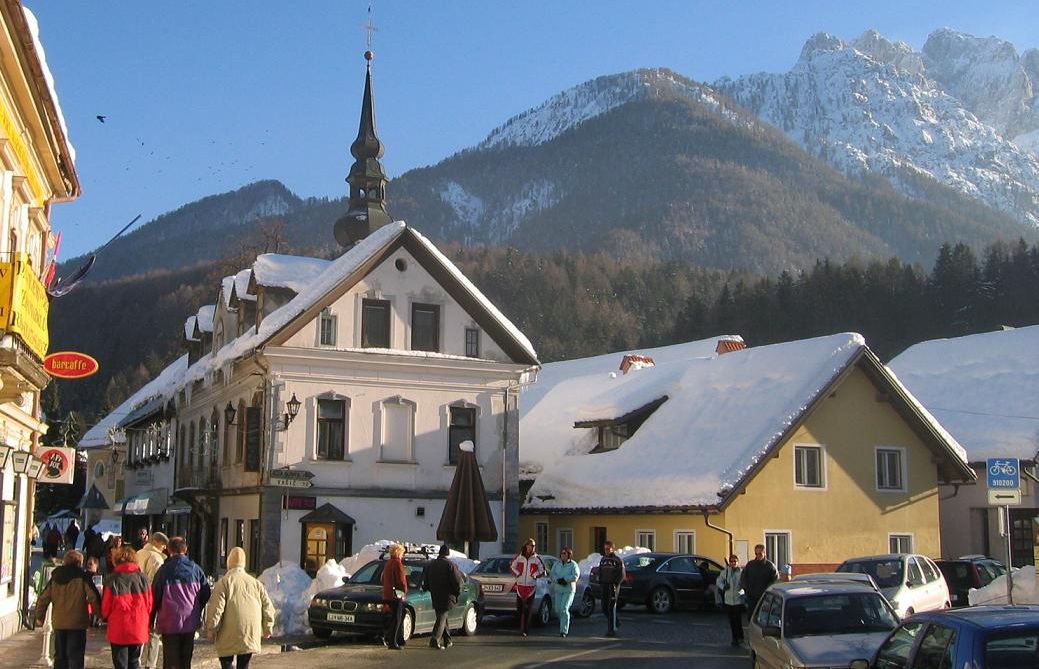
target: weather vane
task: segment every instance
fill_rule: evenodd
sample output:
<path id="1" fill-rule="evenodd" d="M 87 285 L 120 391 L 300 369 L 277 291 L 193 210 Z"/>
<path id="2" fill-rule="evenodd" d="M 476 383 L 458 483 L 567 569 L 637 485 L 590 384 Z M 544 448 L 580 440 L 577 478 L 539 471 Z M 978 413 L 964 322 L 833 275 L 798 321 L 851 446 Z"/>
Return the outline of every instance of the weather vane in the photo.
<path id="1" fill-rule="evenodd" d="M 367 32 L 367 48 L 368 54 L 372 54 L 372 33 L 377 31 L 372 19 L 372 5 L 369 3 L 368 10 L 368 17 L 367 21 L 363 26 Z"/>

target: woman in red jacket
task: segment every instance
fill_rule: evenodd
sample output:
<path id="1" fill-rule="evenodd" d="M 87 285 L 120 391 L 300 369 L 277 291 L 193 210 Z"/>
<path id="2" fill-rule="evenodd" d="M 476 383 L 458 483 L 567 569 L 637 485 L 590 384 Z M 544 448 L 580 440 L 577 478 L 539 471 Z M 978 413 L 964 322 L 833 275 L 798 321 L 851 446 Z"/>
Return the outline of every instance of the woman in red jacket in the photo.
<path id="1" fill-rule="evenodd" d="M 105 578 L 101 609 L 102 617 L 108 622 L 107 637 L 111 646 L 114 669 L 140 669 L 141 646 L 148 641 L 150 616 L 153 601 L 151 588 L 136 562 L 136 553 L 132 547 L 125 546 L 113 552 L 114 571 Z"/>

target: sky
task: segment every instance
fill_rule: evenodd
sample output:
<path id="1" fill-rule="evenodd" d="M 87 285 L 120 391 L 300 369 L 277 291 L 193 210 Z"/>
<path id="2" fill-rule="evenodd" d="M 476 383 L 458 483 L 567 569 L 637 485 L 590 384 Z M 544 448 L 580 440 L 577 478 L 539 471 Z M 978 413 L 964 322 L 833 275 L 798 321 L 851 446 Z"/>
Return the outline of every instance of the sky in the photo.
<path id="1" fill-rule="evenodd" d="M 40 21 L 40 35 L 73 143 L 83 194 L 74 202 L 54 205 L 51 225 L 62 233 L 61 260 L 95 249 L 137 215 L 142 215 L 139 225 L 189 202 L 264 179 L 277 179 L 302 198 L 345 196 L 350 144 L 356 135 L 363 82 L 369 2 L 358 0 L 216 0 L 179 2 L 23 0 Z M 1039 15 L 1032 1 L 1012 2 L 877 0 L 868 3 L 815 0 L 788 2 L 673 0 L 637 4 L 612 0 L 547 2 L 375 0 L 372 4 L 373 85 L 379 134 L 387 149 L 383 162 L 392 179 L 412 168 L 433 164 L 482 140 L 494 127 L 565 89 L 596 77 L 644 67 L 667 67 L 698 81 L 790 69 L 809 35 L 823 31 L 850 40 L 870 27 L 920 50 L 931 31 L 945 26 L 978 36 L 998 36 L 1022 50 L 1039 47 Z M 387 192 L 392 212 L 392 183 Z"/>

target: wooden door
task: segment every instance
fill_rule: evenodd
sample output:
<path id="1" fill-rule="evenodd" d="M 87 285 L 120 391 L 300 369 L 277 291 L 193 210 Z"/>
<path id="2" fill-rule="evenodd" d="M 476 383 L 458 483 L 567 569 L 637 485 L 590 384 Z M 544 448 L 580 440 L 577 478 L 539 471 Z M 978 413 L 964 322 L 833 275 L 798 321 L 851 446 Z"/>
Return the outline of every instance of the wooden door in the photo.
<path id="1" fill-rule="evenodd" d="M 309 572 L 314 573 L 324 565 L 329 557 L 333 557 L 335 532 L 336 528 L 334 523 L 305 523 L 304 528 L 304 545 L 303 568 Z"/>

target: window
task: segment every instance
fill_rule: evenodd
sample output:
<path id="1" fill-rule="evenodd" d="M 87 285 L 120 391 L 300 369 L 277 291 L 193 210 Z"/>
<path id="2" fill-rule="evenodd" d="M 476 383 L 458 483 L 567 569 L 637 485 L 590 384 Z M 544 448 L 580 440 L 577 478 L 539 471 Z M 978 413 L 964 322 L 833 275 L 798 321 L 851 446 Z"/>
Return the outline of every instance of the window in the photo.
<path id="1" fill-rule="evenodd" d="M 480 356 L 480 332 L 478 329 L 470 328 L 465 328 L 465 355 L 468 357 L 472 357 L 476 358 Z"/>
<path id="2" fill-rule="evenodd" d="M 439 351 L 439 305 L 419 304 L 412 304 L 412 334 L 411 349 L 425 351 Z"/>
<path id="3" fill-rule="evenodd" d="M 317 403 L 317 459 L 344 460 L 346 455 L 346 414 L 344 401 L 335 399 L 324 399 L 318 398 Z"/>
<path id="4" fill-rule="evenodd" d="M 790 541 L 790 533 L 786 531 L 765 532 L 765 552 L 781 572 L 791 563 Z"/>
<path id="5" fill-rule="evenodd" d="M 574 548 L 574 536 L 572 528 L 558 529 L 558 547 L 560 550 L 565 547 Z"/>
<path id="6" fill-rule="evenodd" d="M 684 553 L 695 553 L 695 531 L 691 530 L 676 530 L 674 533 L 674 548 L 675 552 Z"/>
<path id="7" fill-rule="evenodd" d="M 235 520 L 235 546 L 238 547 L 245 548 L 245 520 Z"/>
<path id="8" fill-rule="evenodd" d="M 210 420 L 210 431 L 209 440 L 210 444 L 209 463 L 215 466 L 218 461 L 219 447 L 219 412 L 214 408 Z"/>
<path id="9" fill-rule="evenodd" d="M 636 547 L 644 547 L 652 551 L 656 551 L 655 534 L 655 530 L 636 530 Z"/>
<path id="10" fill-rule="evenodd" d="M 337 317 L 327 308 L 321 312 L 319 320 L 319 346 L 336 346 L 336 335 Z"/>
<path id="11" fill-rule="evenodd" d="M 226 563 L 226 558 L 229 550 L 228 543 L 228 519 L 225 517 L 220 519 L 219 549 L 221 564 Z"/>
<path id="12" fill-rule="evenodd" d="M 674 573 L 695 574 L 700 572 L 694 563 L 692 557 L 682 556 L 669 559 L 663 567 L 662 571 Z"/>
<path id="13" fill-rule="evenodd" d="M 774 595 L 767 593 L 763 597 L 760 605 L 757 610 L 755 617 L 755 622 L 762 627 L 770 625 L 774 626 L 778 626 L 780 621 L 780 616 L 781 600 Z"/>
<path id="14" fill-rule="evenodd" d="M 396 397 L 383 401 L 381 407 L 381 453 L 380 460 L 390 462 L 413 462 L 412 444 L 414 435 L 414 418 L 415 404 L 400 397 Z"/>
<path id="15" fill-rule="evenodd" d="M 876 448 L 876 455 L 877 490 L 905 491 L 905 482 L 903 456 L 904 450 L 897 448 Z"/>
<path id="16" fill-rule="evenodd" d="M 459 445 L 465 441 L 472 441 L 475 447 L 476 441 L 476 408 L 451 406 L 450 411 L 449 442 L 449 464 L 454 465 L 458 463 L 460 455 Z"/>
<path id="17" fill-rule="evenodd" d="M 899 554 L 902 553 L 912 553 L 913 549 L 912 534 L 889 534 L 889 553 Z"/>
<path id="18" fill-rule="evenodd" d="M 364 299 L 362 303 L 362 337 L 361 346 L 365 348 L 390 348 L 390 302 L 386 300 Z"/>
<path id="19" fill-rule="evenodd" d="M 246 408 L 244 400 L 240 400 L 238 405 L 236 442 L 235 455 L 235 463 L 241 463 L 244 458 L 246 439 Z"/>
<path id="20" fill-rule="evenodd" d="M 103 462 L 99 461 L 95 463 L 94 474 L 94 478 L 95 482 L 99 481 L 104 478 L 105 466 Z"/>
<path id="21" fill-rule="evenodd" d="M 819 488 L 824 487 L 823 458 L 822 448 L 818 446 L 794 446 L 795 483 L 796 487 Z"/>
<path id="22" fill-rule="evenodd" d="M 951 669 L 953 661 L 952 652 L 955 648 L 955 632 L 952 628 L 932 623 L 922 638 L 914 662 L 913 666 L 922 669 Z"/>
<path id="23" fill-rule="evenodd" d="M 908 665 L 909 655 L 915 645 L 915 641 L 924 624 L 920 622 L 907 621 L 897 628 L 893 634 L 883 644 L 877 652 L 875 666 L 878 669 L 905 669 Z"/>
<path id="24" fill-rule="evenodd" d="M 548 543 L 549 539 L 549 527 L 547 522 L 537 522 L 535 525 L 535 540 L 538 552 L 547 552 L 549 549 Z"/>

